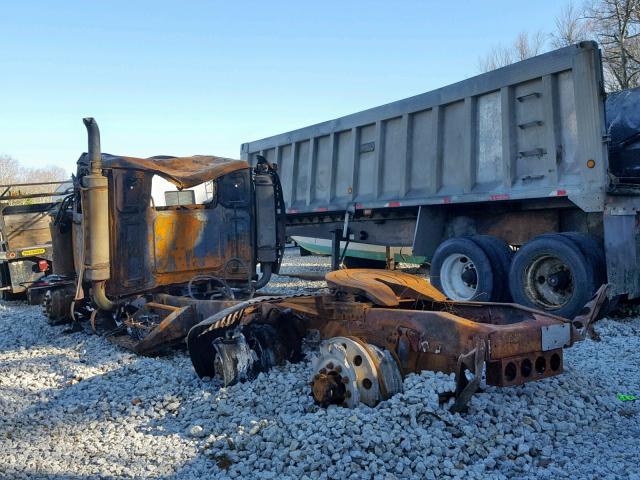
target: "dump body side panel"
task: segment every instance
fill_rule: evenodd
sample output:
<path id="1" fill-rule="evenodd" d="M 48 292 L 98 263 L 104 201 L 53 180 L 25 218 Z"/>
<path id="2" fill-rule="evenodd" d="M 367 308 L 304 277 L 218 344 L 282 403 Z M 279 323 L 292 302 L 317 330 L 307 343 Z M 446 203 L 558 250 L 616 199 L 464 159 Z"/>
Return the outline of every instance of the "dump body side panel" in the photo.
<path id="1" fill-rule="evenodd" d="M 600 52 L 594 42 L 585 42 L 533 58 L 430 92 L 305 128 L 244 144 L 241 152 L 242 158 L 255 165 L 257 154 L 278 164 L 288 211 L 292 214 L 344 210 L 352 203 L 361 208 L 374 208 L 567 196 L 586 211 L 601 211 L 607 182 L 607 160 Z M 595 160 L 595 168 L 586 167 L 589 160 Z"/>

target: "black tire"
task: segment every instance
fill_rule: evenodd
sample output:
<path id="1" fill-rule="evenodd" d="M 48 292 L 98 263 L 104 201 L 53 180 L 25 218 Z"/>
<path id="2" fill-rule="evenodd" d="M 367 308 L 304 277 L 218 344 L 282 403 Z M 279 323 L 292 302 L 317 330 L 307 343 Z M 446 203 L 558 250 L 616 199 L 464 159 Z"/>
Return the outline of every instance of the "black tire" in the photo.
<path id="1" fill-rule="evenodd" d="M 560 235 L 573 241 L 580 250 L 583 255 L 593 266 L 595 278 L 595 283 L 597 288 L 606 282 L 607 278 L 606 273 L 606 263 L 604 249 L 599 240 L 593 236 L 577 232 L 564 232 Z"/>
<path id="2" fill-rule="evenodd" d="M 509 275 L 510 267 L 513 256 L 513 252 L 507 243 L 503 240 L 497 237 L 489 235 L 475 235 L 470 237 L 485 253 L 489 259 L 493 268 L 493 278 L 494 286 L 491 298 L 492 302 L 511 302 L 511 295 L 509 289 Z"/>
<path id="3" fill-rule="evenodd" d="M 586 259 L 597 290 L 599 286 L 606 282 L 606 264 L 604 250 L 596 238 L 588 235 L 577 232 L 562 232 L 560 233 L 549 233 L 540 235 L 535 238 L 552 238 L 565 243 L 570 246 L 576 247 Z"/>
<path id="4" fill-rule="evenodd" d="M 345 256 L 343 262 L 344 266 L 348 268 L 359 268 L 380 269 L 384 269 L 387 267 L 387 263 L 385 261 L 372 259 L 368 259 L 357 257 Z"/>
<path id="5" fill-rule="evenodd" d="M 436 250 L 432 259 L 430 271 L 430 282 L 447 297 L 456 300 L 490 301 L 494 293 L 494 275 L 490 260 L 482 248 L 468 237 L 454 237 L 443 242 Z M 447 258 L 461 256 L 460 261 L 467 259 L 472 263 L 475 270 L 475 291 L 470 298 L 456 297 L 454 290 L 450 286 L 454 279 L 443 279 L 442 275 L 449 275 L 442 271 L 444 263 L 450 264 Z M 474 285 L 473 282 L 464 282 L 465 285 Z"/>
<path id="6" fill-rule="evenodd" d="M 573 241 L 593 267 L 595 288 L 599 288 L 603 284 L 607 283 L 607 275 L 605 251 L 601 241 L 595 236 L 577 232 L 563 232 L 561 235 Z M 621 297 L 619 295 L 612 298 L 607 298 L 601 308 L 597 318 L 602 318 L 614 312 L 617 307 Z"/>
<path id="7" fill-rule="evenodd" d="M 510 290 L 514 302 L 568 318 L 573 318 L 591 298 L 595 290 L 593 265 L 588 261 L 574 242 L 559 234 L 546 234 L 535 238 L 527 243 L 516 253 L 512 262 L 509 277 Z M 545 265 L 554 264 L 563 268 L 550 270 L 553 274 L 543 275 Z M 563 280 L 556 286 L 552 286 L 551 281 L 557 282 L 558 272 L 563 275 Z"/>
<path id="8" fill-rule="evenodd" d="M 42 302 L 43 312 L 47 320 L 50 325 L 58 325 L 70 323 L 72 319 L 70 315 L 71 305 L 75 293 L 68 289 L 58 289 L 54 288 L 48 290 L 44 293 Z"/>

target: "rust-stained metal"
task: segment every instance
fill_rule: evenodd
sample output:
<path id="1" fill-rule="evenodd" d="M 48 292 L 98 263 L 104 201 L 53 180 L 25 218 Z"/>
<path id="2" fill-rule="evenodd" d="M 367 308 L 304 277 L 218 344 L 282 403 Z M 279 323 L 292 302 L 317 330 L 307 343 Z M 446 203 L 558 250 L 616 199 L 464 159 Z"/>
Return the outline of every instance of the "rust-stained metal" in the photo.
<path id="1" fill-rule="evenodd" d="M 109 338 L 140 353 L 156 353 L 164 347 L 183 340 L 190 327 L 202 319 L 195 314 L 194 305 L 163 307 L 154 298 L 159 294 L 208 299 L 211 306 L 204 308 L 212 313 L 229 305 L 226 300 L 250 295 L 268 280 L 270 273 L 278 271 L 284 245 L 282 233 L 284 209 L 276 171 L 269 163 L 262 162 L 252 169 L 247 162 L 212 156 L 134 158 L 101 153 L 98 125 L 93 118 L 83 120 L 88 130 L 89 150 L 78 160 L 73 192 L 57 217 L 54 226 L 68 235 L 54 235 L 62 252 L 73 252 L 73 261 L 67 261 L 66 278 L 75 284 L 75 293 L 70 302 L 67 285 L 64 291 L 58 287 L 64 282 L 52 283 L 48 298 L 59 319 L 61 310 L 69 312 L 67 319 L 80 320 L 87 316 L 96 319 L 111 317 L 117 327 L 108 334 Z M 181 189 L 211 182 L 211 197 L 199 204 L 165 206 L 155 205 L 152 195 L 152 178 L 159 175 Z M 258 217 L 271 228 L 270 235 L 263 235 L 257 221 Z M 255 192 L 257 183 L 261 186 L 259 203 Z M 256 274 L 258 263 L 261 267 L 262 278 Z M 91 314 L 94 309 L 108 314 Z M 123 338 L 122 332 L 128 333 L 132 339 Z"/>
<path id="2" fill-rule="evenodd" d="M 249 164 L 245 161 L 216 156 L 202 155 L 183 157 L 158 156 L 147 158 L 140 158 L 102 154 L 102 168 L 128 170 L 135 170 L 161 176 L 172 183 L 180 189 L 190 188 L 208 181 L 214 180 L 239 170 L 245 170 L 249 168 Z M 83 154 L 78 163 L 86 164 L 88 154 Z"/>
<path id="3" fill-rule="evenodd" d="M 342 270 L 329 273 L 326 278 L 332 294 L 257 299 L 234 306 L 211 317 L 195 326 L 188 334 L 188 345 L 194 366 L 200 377 L 217 375 L 212 346 L 217 338 L 230 335 L 238 337 L 251 325 L 262 324 L 297 332 L 288 348 L 299 348 L 305 332 L 317 330 L 324 341 L 312 381 L 312 393 L 317 402 L 324 405 L 335 403 L 351 406 L 359 401 L 372 405 L 398 390 L 394 367 L 403 375 L 428 370 L 456 373 L 457 385 L 453 410 L 462 410 L 478 387 L 485 365 L 487 385 L 512 386 L 562 373 L 562 349 L 583 338 L 606 298 L 606 286 L 602 287 L 573 321 L 513 304 L 450 301 L 423 279 L 399 272 L 368 270 Z"/>
<path id="4" fill-rule="evenodd" d="M 439 291 L 421 278 L 416 276 L 400 272 L 384 270 L 352 269 L 338 270 L 327 273 L 325 278 L 329 287 L 345 292 L 362 295 L 378 306 L 393 307 L 399 306 L 402 298 L 410 298 L 424 300 L 445 301 L 446 297 Z"/>
<path id="5" fill-rule="evenodd" d="M 115 321 L 117 326 L 107 333 L 107 339 L 113 343 L 142 355 L 155 355 L 161 353 L 171 347 L 182 344 L 186 335 L 192 326 L 207 316 L 239 303 L 232 300 L 198 300 L 183 296 L 176 296 L 165 294 L 152 294 L 139 297 L 135 303 L 129 305 L 129 311 L 123 311 L 116 314 L 109 314 Z"/>
<path id="6" fill-rule="evenodd" d="M 78 177 L 83 181 L 83 226 L 85 241 L 83 251 L 86 280 L 109 280 L 94 289 L 94 302 L 106 304 L 101 308 L 113 310 L 116 305 L 108 299 L 187 282 L 194 276 L 206 274 L 221 277 L 228 281 L 246 282 L 255 272 L 255 255 L 252 249 L 252 228 L 251 173 L 247 162 L 212 156 L 136 158 L 101 154 L 97 126 L 93 119 L 85 119 L 89 133 L 89 152 L 78 159 Z M 151 194 L 152 180 L 155 175 L 161 176 L 181 189 L 212 181 L 217 181 L 216 196 L 210 203 L 183 206 L 155 207 Z"/>
<path id="7" fill-rule="evenodd" d="M 116 170 L 111 171 L 112 185 L 110 192 L 110 203 L 116 207 L 110 210 L 110 224 L 111 250 L 118 257 L 112 261 L 113 265 L 111 278 L 106 287 L 107 295 L 114 297 L 156 289 L 160 287 L 187 282 L 196 275 L 214 275 L 236 284 L 246 283 L 254 274 L 256 264 L 253 246 L 252 209 L 249 168 L 245 168 L 218 179 L 218 204 L 199 204 L 186 206 L 154 208 L 151 204 L 151 173 L 142 171 Z"/>

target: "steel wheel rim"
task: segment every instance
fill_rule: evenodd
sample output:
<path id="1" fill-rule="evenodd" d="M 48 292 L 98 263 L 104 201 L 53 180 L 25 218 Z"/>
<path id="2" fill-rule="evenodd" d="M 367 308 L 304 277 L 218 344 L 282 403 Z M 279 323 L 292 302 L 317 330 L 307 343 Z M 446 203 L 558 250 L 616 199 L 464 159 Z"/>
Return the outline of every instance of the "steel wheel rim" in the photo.
<path id="1" fill-rule="evenodd" d="M 477 270 L 474 264 L 468 256 L 459 253 L 455 253 L 446 257 L 443 262 L 440 272 L 440 282 L 442 286 L 443 292 L 448 298 L 455 300 L 469 300 L 473 299 L 477 291 Z M 475 272 L 475 282 L 471 281 L 465 281 L 462 274 Z"/>
<path id="2" fill-rule="evenodd" d="M 535 305 L 548 310 L 557 310 L 568 304 L 574 294 L 575 289 L 572 271 L 567 263 L 557 256 L 550 254 L 544 254 L 535 258 L 526 268 L 524 274 L 524 285 L 527 296 Z M 562 279 L 558 285 L 554 285 L 554 281 L 559 277 Z"/>

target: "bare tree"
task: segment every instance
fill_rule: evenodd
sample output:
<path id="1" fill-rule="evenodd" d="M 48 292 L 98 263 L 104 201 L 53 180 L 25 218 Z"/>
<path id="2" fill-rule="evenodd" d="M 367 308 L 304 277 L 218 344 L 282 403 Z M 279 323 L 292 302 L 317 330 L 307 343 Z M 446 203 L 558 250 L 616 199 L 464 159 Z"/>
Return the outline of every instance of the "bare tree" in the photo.
<path id="1" fill-rule="evenodd" d="M 640 0 L 595 0 L 587 9 L 587 18 L 592 22 L 596 37 L 603 51 L 603 58 L 606 86 L 608 90 L 615 90 L 631 88 L 640 86 Z"/>
<path id="2" fill-rule="evenodd" d="M 541 31 L 538 31 L 531 34 L 524 32 L 519 33 L 513 45 L 515 52 L 516 61 L 520 61 L 537 55 L 543 52 L 547 41 L 548 35 Z"/>
<path id="3" fill-rule="evenodd" d="M 63 168 L 53 165 L 49 165 L 42 168 L 37 168 L 29 169 L 29 177 L 35 179 L 31 181 L 38 182 L 53 182 L 61 180 L 68 179 L 69 175 Z"/>
<path id="4" fill-rule="evenodd" d="M 551 46 L 554 48 L 559 48 L 577 43 L 594 38 L 594 31 L 593 21 L 587 16 L 583 5 L 577 6 L 571 1 L 563 7 L 563 8 L 555 19 L 555 30 L 551 35 Z"/>
<path id="5" fill-rule="evenodd" d="M 61 167 L 50 165 L 38 168 L 28 168 L 21 166 L 19 162 L 10 156 L 6 155 L 0 155 L 0 185 L 6 185 L 28 183 L 64 181 L 69 178 L 68 173 Z M 57 185 L 30 186 L 24 186 L 12 188 L 5 193 L 6 195 L 17 194 L 47 193 L 55 190 Z M 11 204 L 19 204 L 32 203 L 35 201 L 49 201 L 51 197 L 42 197 L 38 200 L 25 199 L 8 201 Z M 0 193 L 1 195 L 7 188 L 1 188 Z"/>
<path id="6" fill-rule="evenodd" d="M 479 69 L 484 72 L 496 69 L 531 57 L 539 54 L 544 51 L 548 35 L 541 31 L 530 34 L 524 31 L 519 33 L 515 40 L 512 44 L 507 46 L 501 45 L 497 45 L 492 48 L 489 53 L 479 60 Z"/>
<path id="7" fill-rule="evenodd" d="M 484 56 L 479 59 L 478 64 L 480 71 L 485 72 L 493 70 L 510 64 L 514 62 L 513 53 L 510 49 L 501 45 L 496 45 Z"/>
<path id="8" fill-rule="evenodd" d="M 18 165 L 16 160 L 11 157 L 7 155 L 0 155 L 0 185 L 4 185 L 14 183 L 19 183 L 23 177 L 21 169 Z"/>
<path id="9" fill-rule="evenodd" d="M 555 30 L 549 37 L 551 47 L 558 48 L 591 39 L 597 40 L 601 47 L 605 78 L 605 88 L 609 91 L 640 87 L 640 0 L 585 0 L 586 3 L 574 4 L 572 1 L 565 5 L 555 19 Z M 480 71 L 489 71 L 541 53 L 546 48 L 547 36 L 541 32 L 531 35 L 522 31 L 511 46 L 497 45 L 488 54 L 479 60 Z"/>

